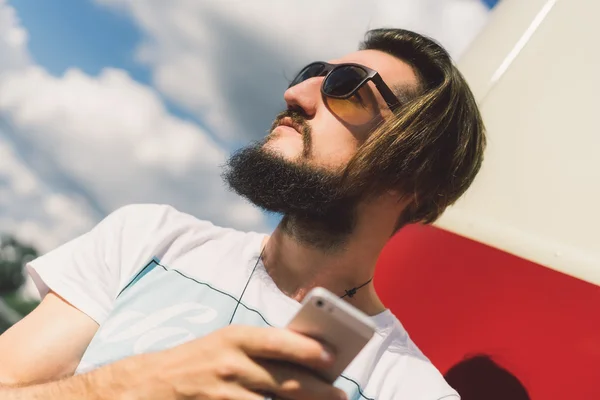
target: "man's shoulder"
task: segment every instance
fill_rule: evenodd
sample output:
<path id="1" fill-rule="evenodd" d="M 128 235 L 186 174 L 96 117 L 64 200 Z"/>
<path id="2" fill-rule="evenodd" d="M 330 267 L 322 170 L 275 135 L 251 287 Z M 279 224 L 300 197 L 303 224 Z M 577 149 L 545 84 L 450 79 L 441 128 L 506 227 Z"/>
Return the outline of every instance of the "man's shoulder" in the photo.
<path id="1" fill-rule="evenodd" d="M 188 229 L 196 231 L 201 230 L 209 230 L 215 232 L 236 232 L 236 229 L 219 226 L 210 221 L 199 218 L 168 204 L 152 203 L 133 203 L 121 207 L 110 213 L 107 219 L 115 220 L 133 230 L 138 229 L 146 231 L 158 231 L 166 229 L 170 230 L 174 229 L 182 233 Z"/>
<path id="2" fill-rule="evenodd" d="M 458 400 L 459 396 L 448 384 L 439 370 L 419 348 L 411 338 L 398 319 L 394 316 L 394 321 L 385 335 L 384 345 L 385 349 L 374 372 L 372 379 L 379 380 L 381 384 L 393 393 L 392 398 L 405 398 L 429 400 L 447 399 L 452 400 Z"/>
<path id="3" fill-rule="evenodd" d="M 175 219 L 179 221 L 184 221 L 189 223 L 212 224 L 208 221 L 200 219 L 192 215 L 180 210 L 169 204 L 153 203 L 133 203 L 131 204 L 124 205 L 116 209 L 109 214 L 109 217 L 115 217 L 125 221 L 147 221 L 151 222 L 157 219 L 165 219 L 163 220 Z"/>
<path id="4" fill-rule="evenodd" d="M 120 243 L 127 249 L 148 257 L 157 257 L 164 260 L 171 260 L 193 251 L 195 255 L 199 255 L 200 250 L 217 254 L 230 251 L 245 246 L 248 242 L 252 242 L 257 235 L 253 232 L 246 232 L 217 225 L 210 221 L 204 220 L 166 204 L 139 203 L 124 206 L 116 210 L 108 218 L 118 220 L 120 235 Z"/>
<path id="5" fill-rule="evenodd" d="M 380 385 L 393 394 L 390 398 L 397 399 L 408 398 L 412 399 L 433 400 L 443 399 L 456 400 L 460 398 L 455 390 L 451 388 L 435 365 L 418 350 L 390 347 L 383 355 L 371 379 L 379 380 Z"/>

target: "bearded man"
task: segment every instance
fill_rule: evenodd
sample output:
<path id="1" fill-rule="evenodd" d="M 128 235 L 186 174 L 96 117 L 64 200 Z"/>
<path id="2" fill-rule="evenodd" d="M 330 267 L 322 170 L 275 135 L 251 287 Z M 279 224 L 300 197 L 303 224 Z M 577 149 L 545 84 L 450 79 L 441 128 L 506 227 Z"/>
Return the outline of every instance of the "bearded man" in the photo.
<path id="1" fill-rule="evenodd" d="M 311 63 L 300 71 L 283 95 L 288 108 L 277 116 L 268 136 L 233 155 L 224 170 L 224 178 L 233 190 L 263 209 L 284 215 L 271 236 L 219 227 L 163 205 L 129 205 L 114 212 L 90 231 L 27 265 L 44 299 L 34 311 L 0 337 L 0 398 L 5 399 L 215 399 L 258 400 L 268 396 L 284 399 L 322 399 L 435 400 L 460 398 L 412 341 L 403 326 L 378 297 L 372 280 L 378 255 L 392 235 L 408 223 L 431 223 L 466 191 L 480 169 L 485 145 L 484 125 L 470 89 L 444 49 L 426 37 L 401 29 L 370 30 L 358 51 L 335 60 Z M 319 286 L 330 290 L 370 316 L 377 328 L 373 338 L 333 385 L 322 380 L 317 373 L 333 364 L 336 343 L 326 345 L 283 328 L 298 309 L 308 290 Z"/>

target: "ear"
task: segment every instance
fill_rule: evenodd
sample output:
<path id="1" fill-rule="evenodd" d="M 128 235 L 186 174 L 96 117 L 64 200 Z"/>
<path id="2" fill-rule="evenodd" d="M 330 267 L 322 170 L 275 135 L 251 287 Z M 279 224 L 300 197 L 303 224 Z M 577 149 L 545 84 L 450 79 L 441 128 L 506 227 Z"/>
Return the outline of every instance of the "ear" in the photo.
<path id="1" fill-rule="evenodd" d="M 414 197 L 413 195 L 408 196 L 399 190 L 394 189 L 390 189 L 385 192 L 385 194 L 388 198 L 392 199 L 404 208 L 405 207 L 413 201 Z"/>

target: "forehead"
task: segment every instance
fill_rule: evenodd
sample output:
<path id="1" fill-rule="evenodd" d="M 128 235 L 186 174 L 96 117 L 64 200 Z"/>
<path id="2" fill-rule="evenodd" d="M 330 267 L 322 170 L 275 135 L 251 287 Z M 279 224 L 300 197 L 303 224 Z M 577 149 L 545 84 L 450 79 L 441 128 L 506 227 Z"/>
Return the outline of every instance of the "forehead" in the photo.
<path id="1" fill-rule="evenodd" d="M 381 51 L 375 50 L 362 50 L 348 54 L 343 57 L 333 60 L 328 61 L 333 64 L 346 63 L 355 63 L 363 65 L 377 71 L 388 86 L 393 87 L 400 85 L 414 87 L 418 85 L 418 80 L 411 66 L 399 59 L 391 55 Z"/>

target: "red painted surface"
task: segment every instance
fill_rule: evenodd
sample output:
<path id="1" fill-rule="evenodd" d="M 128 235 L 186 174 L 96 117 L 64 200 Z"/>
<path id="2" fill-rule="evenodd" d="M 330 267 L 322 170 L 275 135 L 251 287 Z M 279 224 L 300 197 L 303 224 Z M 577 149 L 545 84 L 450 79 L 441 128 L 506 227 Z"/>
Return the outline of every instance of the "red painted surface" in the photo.
<path id="1" fill-rule="evenodd" d="M 385 249 L 380 259 L 375 280 L 375 285 L 383 300 L 400 319 L 415 342 L 443 373 L 470 354 L 485 353 L 511 372 L 523 383 L 533 400 L 600 399 L 600 287 L 584 282 L 476 242 L 429 226 L 409 226 L 397 234 Z"/>

